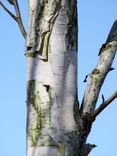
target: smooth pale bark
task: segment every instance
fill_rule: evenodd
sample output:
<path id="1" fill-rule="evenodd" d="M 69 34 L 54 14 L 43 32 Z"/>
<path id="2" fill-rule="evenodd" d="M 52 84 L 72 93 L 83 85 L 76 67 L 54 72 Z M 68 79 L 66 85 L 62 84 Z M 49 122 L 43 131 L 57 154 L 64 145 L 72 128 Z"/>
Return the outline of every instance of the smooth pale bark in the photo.
<path id="1" fill-rule="evenodd" d="M 94 111 L 98 98 L 100 91 L 100 90 L 107 75 L 110 70 L 111 72 L 111 67 L 116 54 L 117 46 L 117 19 L 115 19 L 115 20 L 112 27 L 110 32 L 108 36 L 105 44 L 103 44 L 100 50 L 100 56 L 99 61 L 95 68 L 91 72 L 89 75 L 85 92 L 82 103 L 82 109 L 81 107 L 83 114 L 85 114 L 90 113 Z"/>
<path id="2" fill-rule="evenodd" d="M 17 0 L 8 3 L 15 6 L 16 16 L 7 9 L 1 1 L 0 4 L 3 8 L 18 24 L 24 38 L 26 38 L 27 73 L 27 156 L 87 156 L 96 145 L 86 143 L 89 134 L 91 130 L 92 124 L 96 118 L 113 100 L 117 99 L 117 91 L 114 92 L 110 98 L 105 101 L 104 96 L 102 96 L 102 104 L 95 110 L 96 104 L 101 87 L 109 71 L 115 69 L 111 67 L 117 50 L 117 19 L 116 19 L 108 36 L 106 43 L 104 43 L 100 49 L 99 56 L 100 56 L 98 64 L 84 80 L 87 84 L 82 103 L 80 109 L 77 97 L 77 7 L 76 0 L 29 0 L 29 20 L 28 31 L 26 34 L 20 14 L 19 6 Z"/>
<path id="3" fill-rule="evenodd" d="M 26 54 L 27 60 L 27 130 L 27 156 L 87 156 L 95 145 L 87 144 L 86 141 L 89 134 L 91 130 L 92 124 L 95 119 L 95 107 L 101 87 L 105 78 L 107 74 L 111 69 L 111 65 L 115 56 L 115 52 L 117 47 L 116 41 L 117 32 L 113 28 L 117 27 L 117 22 L 115 21 L 106 43 L 102 46 L 106 48 L 101 51 L 99 62 L 94 70 L 90 73 L 82 104 L 80 108 L 79 107 L 77 99 L 77 7 L 76 0 L 29 0 L 29 21 L 26 44 L 27 50 Z"/>
<path id="4" fill-rule="evenodd" d="M 27 90 L 28 115 L 27 128 L 27 156 L 67 156 L 78 155 L 78 141 L 77 126 L 75 121 L 74 112 L 74 105 L 78 102 L 76 101 L 77 93 L 77 39 L 77 17 L 76 0 L 57 0 L 42 1 L 36 0 L 30 0 L 29 17 L 29 24 L 28 29 L 26 46 L 27 46 Z"/>

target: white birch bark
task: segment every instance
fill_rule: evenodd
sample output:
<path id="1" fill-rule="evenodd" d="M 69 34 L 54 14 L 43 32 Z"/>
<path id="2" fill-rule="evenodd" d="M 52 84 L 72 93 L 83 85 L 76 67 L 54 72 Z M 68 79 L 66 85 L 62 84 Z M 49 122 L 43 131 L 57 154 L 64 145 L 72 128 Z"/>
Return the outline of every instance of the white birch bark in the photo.
<path id="1" fill-rule="evenodd" d="M 107 74 L 111 68 L 112 63 L 115 56 L 117 45 L 117 28 L 117 22 L 115 22 L 110 33 L 108 38 L 106 42 L 101 50 L 99 62 L 94 70 L 90 73 L 87 84 L 83 100 L 83 101 L 79 110 L 77 96 L 77 15 L 76 0 L 29 0 L 29 21 L 26 44 L 27 50 L 26 54 L 27 58 L 27 120 L 27 156 L 87 156 L 95 145 L 87 144 L 87 138 L 91 130 L 92 124 L 95 119 L 96 115 L 95 108 L 99 93 L 102 85 Z M 100 109 L 97 111 L 100 112 Z"/>
<path id="2" fill-rule="evenodd" d="M 82 103 L 82 110 L 83 114 L 85 114 L 89 113 L 94 112 L 95 108 L 98 98 L 100 91 L 100 90 L 107 75 L 110 70 L 111 72 L 111 67 L 116 54 L 117 46 L 117 19 L 115 19 L 115 20 L 112 27 L 107 39 L 106 43 L 102 45 L 102 46 L 99 53 L 100 57 L 98 62 L 95 68 L 91 72 L 88 77 L 87 86 L 85 91 L 84 96 Z"/>
<path id="3" fill-rule="evenodd" d="M 100 56 L 98 64 L 84 80 L 87 84 L 82 103 L 80 109 L 77 97 L 77 7 L 76 0 L 29 0 L 29 18 L 28 31 L 26 34 L 23 24 L 20 13 L 18 2 L 17 0 L 13 1 L 7 1 L 14 6 L 16 12 L 16 16 L 7 9 L 0 0 L 0 4 L 3 8 L 18 24 L 22 34 L 26 39 L 27 77 L 27 156 L 87 156 L 96 145 L 86 143 L 89 134 L 91 130 L 92 124 L 96 118 L 113 100 L 117 99 L 117 91 L 114 92 L 110 98 L 105 101 L 104 97 L 102 95 L 102 103 L 95 111 L 96 102 L 97 102 L 101 87 L 109 71 L 113 70 L 112 65 L 117 49 L 117 18 L 115 21 L 109 34 L 106 42 L 100 49 L 99 56 Z"/>
<path id="4" fill-rule="evenodd" d="M 76 103 L 77 87 L 77 24 L 77 20 L 76 1 L 58 0 L 41 1 L 37 0 L 30 0 L 29 17 L 29 24 L 28 29 L 26 47 L 27 45 L 27 54 L 26 52 L 27 60 L 27 92 L 28 100 L 27 98 L 28 108 L 27 135 L 27 156 L 62 156 L 75 155 L 76 151 L 74 150 L 77 143 L 73 136 L 78 137 L 76 136 L 77 130 L 77 126 L 74 117 L 74 104 Z"/>

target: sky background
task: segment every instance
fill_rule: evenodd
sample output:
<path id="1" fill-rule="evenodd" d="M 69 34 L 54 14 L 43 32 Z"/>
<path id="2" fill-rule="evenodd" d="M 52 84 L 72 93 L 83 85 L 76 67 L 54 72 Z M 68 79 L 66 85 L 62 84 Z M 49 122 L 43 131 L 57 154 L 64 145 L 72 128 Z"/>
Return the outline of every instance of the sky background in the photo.
<path id="1" fill-rule="evenodd" d="M 0 59 L 0 96 L 0 156 L 25 156 L 26 146 L 25 148 L 26 135 L 25 131 L 26 123 L 26 84 L 26 65 L 24 53 L 25 53 L 25 42 L 22 36 L 16 23 L 12 19 L 0 6 Z M 79 44 L 78 63 L 79 101 L 81 102 L 86 85 L 83 81 L 86 75 L 95 67 L 97 63 L 99 58 L 97 55 L 101 46 L 106 40 L 108 34 L 117 14 L 117 0 L 89 0 L 87 1 L 83 0 L 79 0 L 78 19 L 79 17 Z M 117 154 L 116 145 L 117 147 L 117 114 L 117 101 L 114 101 L 97 119 L 94 124 L 88 140 L 89 143 L 97 144 L 97 147 L 91 152 L 89 156 L 116 156 Z M 116 70 L 109 73 L 103 86 L 98 100 L 97 107 L 102 102 L 101 95 L 104 94 L 106 100 L 117 88 L 117 56 L 116 57 L 113 66 Z M 25 27 L 27 29 L 28 14 L 27 3 L 28 0 L 23 1 L 19 0 L 19 3 Z M 10 10 L 14 12 L 13 7 L 8 4 L 6 0 L 2 0 Z"/>

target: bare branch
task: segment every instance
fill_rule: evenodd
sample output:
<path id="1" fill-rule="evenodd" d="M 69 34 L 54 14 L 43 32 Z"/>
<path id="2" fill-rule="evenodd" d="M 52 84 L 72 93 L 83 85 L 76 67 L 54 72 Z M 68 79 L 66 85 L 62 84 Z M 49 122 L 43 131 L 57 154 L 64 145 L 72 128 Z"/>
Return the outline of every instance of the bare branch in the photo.
<path id="1" fill-rule="evenodd" d="M 108 105 L 112 103 L 112 101 L 116 99 L 117 97 L 117 91 L 115 91 L 110 98 L 109 98 L 103 103 L 98 107 L 100 108 L 98 108 L 94 111 L 93 116 L 94 118 L 100 114 Z"/>
<path id="2" fill-rule="evenodd" d="M 115 68 L 111 67 L 109 71 L 111 71 L 115 70 Z"/>
<path id="3" fill-rule="evenodd" d="M 114 22 L 109 34 L 107 38 L 106 43 L 112 42 L 113 41 L 117 41 L 117 18 L 116 16 L 115 22 Z"/>
<path id="4" fill-rule="evenodd" d="M 18 2 L 19 1 L 15 0 L 13 1 L 16 13 L 18 24 L 21 32 L 24 38 L 26 39 L 27 34 L 26 33 L 25 28 L 24 28 L 21 16 L 19 7 Z"/>
<path id="5" fill-rule="evenodd" d="M 87 82 L 87 79 L 89 75 L 90 74 L 86 75 L 84 81 L 83 80 L 84 83 Z"/>
<path id="6" fill-rule="evenodd" d="M 8 0 L 9 3 L 14 6 L 16 14 L 16 16 L 7 9 L 4 4 L 0 1 L 0 4 L 7 13 L 18 23 L 20 30 L 24 38 L 26 39 L 27 34 L 26 33 L 25 29 L 23 25 L 20 12 L 19 7 L 17 0 L 13 0 L 13 1 Z"/>
<path id="7" fill-rule="evenodd" d="M 81 156 L 85 156 L 89 155 L 89 154 L 94 147 L 95 149 L 96 145 L 95 144 L 91 144 L 87 143 L 89 144 L 84 144 L 82 148 L 81 149 Z"/>
<path id="8" fill-rule="evenodd" d="M 15 0 L 6 0 L 12 5 L 14 5 L 13 1 Z"/>
<path id="9" fill-rule="evenodd" d="M 100 55 L 99 61 L 96 66 L 91 72 L 87 81 L 87 84 L 83 99 L 81 106 L 80 112 L 84 114 L 85 115 L 86 113 L 90 113 L 95 111 L 95 108 L 99 94 L 100 90 L 107 75 L 111 68 L 111 66 L 115 57 L 116 52 L 117 48 L 117 19 L 116 19 L 112 27 L 105 44 L 101 47 L 99 55 Z"/>
<path id="10" fill-rule="evenodd" d="M 5 11 L 17 22 L 18 22 L 17 17 L 6 8 L 4 4 L 0 1 L 0 4 Z"/>
<path id="11" fill-rule="evenodd" d="M 106 102 L 105 101 L 104 95 L 102 93 L 102 103 Z"/>

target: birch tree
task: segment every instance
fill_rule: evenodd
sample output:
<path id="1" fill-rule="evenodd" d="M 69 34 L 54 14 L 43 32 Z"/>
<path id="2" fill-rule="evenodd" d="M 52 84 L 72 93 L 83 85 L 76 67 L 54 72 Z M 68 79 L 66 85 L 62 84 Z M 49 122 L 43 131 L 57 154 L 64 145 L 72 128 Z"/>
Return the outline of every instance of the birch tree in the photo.
<path id="1" fill-rule="evenodd" d="M 77 60 L 78 45 L 77 36 L 78 32 L 77 21 L 78 16 L 77 13 L 77 7 L 78 5 L 76 0 L 29 0 L 29 14 L 28 27 L 27 32 L 24 27 L 19 7 L 17 0 L 7 0 L 14 8 L 16 14 L 13 14 L 0 0 L 0 4 L 5 11 L 17 22 L 22 34 L 26 41 L 26 51 L 27 75 L 27 129 L 27 156 L 88 156 L 90 152 L 96 145 L 87 143 L 87 138 L 91 130 L 93 123 L 98 115 L 110 104 L 117 98 L 117 91 L 114 92 L 109 98 L 105 100 L 102 94 L 102 102 L 98 108 L 95 107 L 99 96 L 100 90 L 108 73 L 113 70 L 112 64 L 116 53 L 117 45 L 117 19 L 115 19 L 106 41 L 105 42 L 100 49 L 99 54 L 99 60 L 96 66 L 84 80 L 87 84 L 81 105 L 78 100 L 77 81 Z"/>

